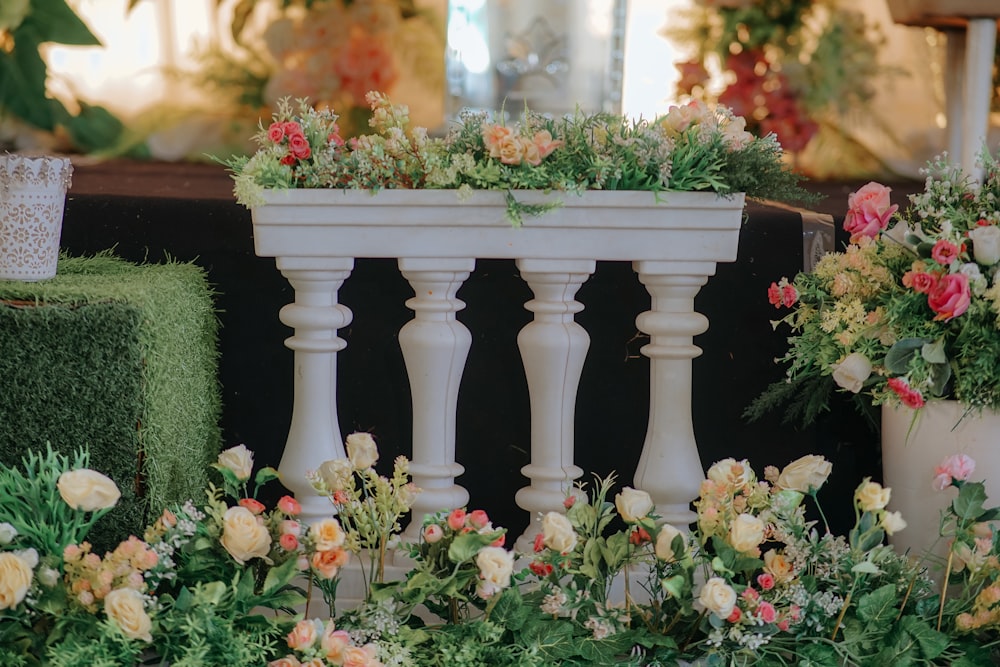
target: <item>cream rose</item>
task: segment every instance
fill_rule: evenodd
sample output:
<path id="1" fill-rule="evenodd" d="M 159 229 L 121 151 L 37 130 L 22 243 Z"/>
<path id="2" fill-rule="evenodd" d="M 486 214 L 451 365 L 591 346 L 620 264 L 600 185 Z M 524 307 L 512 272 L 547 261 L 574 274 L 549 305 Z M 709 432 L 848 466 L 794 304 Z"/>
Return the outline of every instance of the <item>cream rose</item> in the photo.
<path id="1" fill-rule="evenodd" d="M 968 232 L 969 237 L 973 243 L 973 256 L 978 263 L 988 267 L 1000 262 L 1000 227 L 993 225 L 986 225 L 984 226 L 978 226 Z"/>
<path id="2" fill-rule="evenodd" d="M 251 477 L 253 466 L 253 454 L 243 445 L 241 444 L 224 451 L 219 454 L 218 459 L 218 464 L 223 467 L 233 472 L 240 481 L 246 481 Z"/>
<path id="3" fill-rule="evenodd" d="M 18 533 L 16 529 L 12 524 L 5 522 L 0 522 L 0 545 L 6 545 L 13 541 L 14 537 L 16 537 Z"/>
<path id="4" fill-rule="evenodd" d="M 349 459 L 334 459 L 322 463 L 318 471 L 320 477 L 329 491 L 337 491 L 344 490 L 353 471 L 353 465 Z"/>
<path id="5" fill-rule="evenodd" d="M 861 353 L 851 353 L 839 363 L 833 365 L 833 372 L 832 376 L 837 385 L 846 390 L 856 394 L 860 392 L 865 382 L 870 376 L 873 368 L 871 362 Z"/>
<path id="6" fill-rule="evenodd" d="M 488 546 L 480 549 L 476 557 L 476 563 L 482 579 L 500 590 L 509 587 L 514 561 L 514 553 L 500 547 Z"/>
<path id="7" fill-rule="evenodd" d="M 890 536 L 906 528 L 907 523 L 903 518 L 901 512 L 896 511 L 894 512 L 885 512 L 882 517 L 881 526 L 886 533 Z"/>
<path id="8" fill-rule="evenodd" d="M 373 438 L 369 433 L 361 432 L 349 434 L 346 440 L 346 447 L 349 459 L 355 470 L 363 470 L 372 467 L 377 461 L 379 456 L 377 447 Z"/>
<path id="9" fill-rule="evenodd" d="M 615 496 L 615 505 L 623 520 L 629 523 L 637 523 L 646 517 L 653 508 L 654 504 L 651 498 L 647 492 L 629 487 L 625 487 L 620 493 Z"/>
<path id="10" fill-rule="evenodd" d="M 14 608 L 24 599 L 31 584 L 33 574 L 31 566 L 17 554 L 10 552 L 1 552 L 0 557 L 0 610 Z"/>
<path id="11" fill-rule="evenodd" d="M 812 455 L 806 455 L 790 463 L 781 471 L 776 482 L 776 486 L 782 489 L 809 493 L 810 489 L 819 490 L 832 472 L 832 464 L 822 456 Z"/>
<path id="12" fill-rule="evenodd" d="M 565 515 L 558 512 L 548 512 L 543 518 L 542 524 L 543 542 L 545 546 L 566 555 L 575 548 L 578 539 L 570 521 Z"/>
<path id="13" fill-rule="evenodd" d="M 318 551 L 327 551 L 341 547 L 345 543 L 346 535 L 339 522 L 336 518 L 327 518 L 313 524 L 310 529 L 310 534 L 314 542 L 315 549 Z"/>
<path id="14" fill-rule="evenodd" d="M 698 600 L 706 609 L 722 619 L 726 619 L 732 613 L 737 601 L 737 595 L 734 589 L 730 586 L 721 577 L 713 577 L 707 580 L 700 592 Z"/>
<path id="15" fill-rule="evenodd" d="M 228 508 L 223 517 L 223 534 L 220 541 L 224 547 L 240 565 L 255 557 L 265 558 L 270 550 L 271 544 L 271 538 L 268 529 L 253 513 L 241 506 Z"/>
<path id="16" fill-rule="evenodd" d="M 657 558 L 668 563 L 676 560 L 684 553 L 675 553 L 672 546 L 675 537 L 684 535 L 681 531 L 669 523 L 665 523 L 660 527 L 655 544 L 654 551 Z"/>
<path id="17" fill-rule="evenodd" d="M 764 538 L 765 523 L 754 515 L 744 513 L 737 516 L 730 525 L 728 540 L 731 546 L 738 551 L 746 553 L 752 551 L 760 545 Z"/>
<path id="18" fill-rule="evenodd" d="M 96 471 L 88 469 L 80 469 L 62 473 L 57 482 L 57 487 L 62 498 L 71 508 L 89 512 L 113 507 L 119 499 L 121 494 L 115 483 L 108 477 Z"/>
<path id="19" fill-rule="evenodd" d="M 746 459 L 737 462 L 734 458 L 727 458 L 717 462 L 708 469 L 707 476 L 712 481 L 729 488 L 739 488 L 756 482 L 756 476 Z"/>
<path id="20" fill-rule="evenodd" d="M 152 642 L 151 629 L 151 620 L 146 612 L 143 597 L 139 592 L 130 588 L 121 588 L 109 592 L 104 600 L 104 608 L 107 615 L 127 637 L 148 642 Z"/>
<path id="21" fill-rule="evenodd" d="M 891 493 L 891 489 L 882 487 L 881 485 L 866 478 L 856 492 L 855 497 L 860 508 L 864 511 L 872 511 L 884 509 L 890 500 Z"/>

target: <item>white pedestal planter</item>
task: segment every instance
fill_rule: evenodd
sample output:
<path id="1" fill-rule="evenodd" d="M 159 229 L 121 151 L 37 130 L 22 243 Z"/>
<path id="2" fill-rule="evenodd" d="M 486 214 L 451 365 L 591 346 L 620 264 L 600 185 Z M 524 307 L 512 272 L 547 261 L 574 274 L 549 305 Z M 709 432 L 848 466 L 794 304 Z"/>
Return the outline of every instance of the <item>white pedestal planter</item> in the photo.
<path id="1" fill-rule="evenodd" d="M 898 551 L 909 550 L 912 555 L 921 556 L 938 538 L 940 512 L 956 498 L 957 490 L 950 488 L 939 492 L 932 488 L 933 470 L 945 457 L 955 454 L 965 454 L 973 458 L 978 465 L 970 481 L 986 481 L 989 506 L 1000 504 L 1000 414 L 986 411 L 979 417 L 973 413 L 962 419 L 964 407 L 956 401 L 942 401 L 934 400 L 921 409 L 915 423 L 911 409 L 884 406 L 882 410 L 882 453 L 884 483 L 892 489 L 889 509 L 901 512 L 908 525 L 889 540 Z M 943 540 L 934 550 L 939 556 L 948 553 Z"/>
<path id="2" fill-rule="evenodd" d="M 266 192 L 267 204 L 252 210 L 257 255 L 273 257 L 295 290 L 295 302 L 281 310 L 281 320 L 296 330 L 286 343 L 295 353 L 295 392 L 292 422 L 280 468 L 284 482 L 302 502 L 307 519 L 329 514 L 329 502 L 315 496 L 304 477 L 306 471 L 344 453 L 337 417 L 336 353 L 347 345 L 336 333 L 351 321 L 352 313 L 336 296 L 358 257 L 395 257 L 416 295 L 406 303 L 416 314 L 399 334 L 413 398 L 412 471 L 416 484 L 425 490 L 413 508 L 413 517 L 465 505 L 469 493 L 455 482 L 464 469 L 455 459 L 455 410 L 471 334 L 455 317 L 465 304 L 456 296 L 478 258 L 513 258 L 535 297 L 524 306 L 535 315 L 517 338 L 526 373 L 531 409 L 531 461 L 522 471 L 530 483 L 517 493 L 517 503 L 535 519 L 543 512 L 562 509 L 563 494 L 583 472 L 574 463 L 574 415 L 577 387 L 590 338 L 573 316 L 585 307 L 574 299 L 578 288 L 589 278 L 598 260 L 630 261 L 653 298 L 650 310 L 637 316 L 637 327 L 651 337 L 643 352 L 650 359 L 651 405 L 646 443 L 616 443 L 612 446 L 643 448 L 634 484 L 650 492 L 663 519 L 682 526 L 695 520 L 688 504 L 696 497 L 703 474 L 691 421 L 691 359 L 701 354 L 691 339 L 708 328 L 707 319 L 693 310 L 694 297 L 720 262 L 736 260 L 744 199 L 742 194 L 727 199 L 704 193 L 591 192 L 558 196 L 563 206 L 512 228 L 506 218 L 503 192 L 480 191 L 462 200 L 453 190 L 381 191 L 290 190 Z M 556 198 L 533 192 L 517 192 L 519 201 L 538 203 Z M 527 545 L 537 528 L 535 521 L 520 541 Z"/>
<path id="3" fill-rule="evenodd" d="M 72 166 L 68 158 L 30 157 L 15 155 L 0 155 L 0 279 L 35 281 L 54 277 L 56 273 L 66 193 L 70 185 Z"/>

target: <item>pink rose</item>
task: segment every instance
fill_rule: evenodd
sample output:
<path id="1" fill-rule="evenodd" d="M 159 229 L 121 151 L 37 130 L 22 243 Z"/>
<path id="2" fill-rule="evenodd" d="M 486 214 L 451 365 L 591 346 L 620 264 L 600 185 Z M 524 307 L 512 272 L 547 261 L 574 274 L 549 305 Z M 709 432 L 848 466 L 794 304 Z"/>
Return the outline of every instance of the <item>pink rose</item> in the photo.
<path id="1" fill-rule="evenodd" d="M 903 285 L 911 288 L 918 293 L 926 294 L 931 292 L 937 284 L 937 278 L 934 274 L 921 271 L 912 270 L 905 273 L 902 278 Z"/>
<path id="2" fill-rule="evenodd" d="M 309 620 L 300 620 L 287 637 L 287 645 L 294 650 L 303 650 L 309 648 L 315 642 L 323 628 L 319 621 Z"/>
<path id="3" fill-rule="evenodd" d="M 424 541 L 430 544 L 436 543 L 441 540 L 443 536 L 443 529 L 437 524 L 431 524 L 426 526 L 423 532 Z"/>
<path id="4" fill-rule="evenodd" d="M 306 159 L 310 157 L 311 153 L 311 149 L 308 141 L 303 134 L 299 133 L 289 137 L 289 150 L 292 155 L 298 159 Z"/>
<path id="5" fill-rule="evenodd" d="M 298 539 L 294 534 L 288 533 L 283 533 L 279 539 L 279 546 L 286 551 L 293 551 L 297 549 L 299 544 Z"/>
<path id="6" fill-rule="evenodd" d="M 489 523 L 489 519 L 487 513 L 482 510 L 475 510 L 468 514 L 467 520 L 474 528 L 479 529 L 486 527 Z"/>
<path id="7" fill-rule="evenodd" d="M 898 205 L 890 205 L 890 188 L 871 181 L 856 192 L 851 194 L 848 199 L 848 210 L 844 223 L 844 229 L 851 234 L 850 239 L 852 243 L 863 237 L 876 238 L 880 232 L 886 228 L 891 217 L 898 209 Z"/>
<path id="8" fill-rule="evenodd" d="M 255 499 L 251 498 L 246 498 L 239 500 L 238 504 L 248 510 L 255 515 L 259 515 L 266 509 L 264 505 Z"/>
<path id="9" fill-rule="evenodd" d="M 773 575 L 765 572 L 758 575 L 757 580 L 758 585 L 764 590 L 771 590 L 775 584 L 775 580 Z"/>
<path id="10" fill-rule="evenodd" d="M 762 601 L 759 605 L 757 611 L 760 618 L 766 623 L 771 623 L 775 621 L 777 615 L 774 606 L 770 603 L 766 601 Z"/>
<path id="11" fill-rule="evenodd" d="M 275 122 L 268 127 L 268 139 L 274 143 L 280 142 L 284 137 L 284 130 L 281 123 Z"/>
<path id="12" fill-rule="evenodd" d="M 949 265 L 958 257 L 962 249 L 946 239 L 939 239 L 932 248 L 931 253 L 932 258 L 938 263 L 944 265 Z"/>
<path id="13" fill-rule="evenodd" d="M 936 314 L 934 320 L 946 322 L 963 314 L 969 307 L 971 300 L 971 295 L 968 277 L 961 273 L 943 275 L 934 287 L 928 294 L 928 305 Z"/>

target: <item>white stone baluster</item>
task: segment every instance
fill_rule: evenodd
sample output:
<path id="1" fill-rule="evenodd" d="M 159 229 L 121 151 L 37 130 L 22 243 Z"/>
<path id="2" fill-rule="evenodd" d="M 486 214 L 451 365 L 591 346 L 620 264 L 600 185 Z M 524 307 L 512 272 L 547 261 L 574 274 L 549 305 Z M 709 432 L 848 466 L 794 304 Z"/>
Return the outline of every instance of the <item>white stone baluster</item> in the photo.
<path id="1" fill-rule="evenodd" d="M 425 259 L 399 258 L 400 271 L 413 287 L 415 295 L 405 303 L 414 311 L 414 318 L 400 329 L 399 339 L 409 379 L 413 406 L 412 461 L 410 468 L 414 482 L 422 489 L 412 508 L 412 520 L 405 532 L 405 538 L 417 539 L 425 514 L 465 506 L 469 499 L 468 491 L 454 482 L 465 470 L 456 462 L 455 451 L 457 398 L 471 339 L 468 329 L 456 319 L 456 313 L 466 305 L 455 295 L 475 266 L 475 259 Z"/>
<path id="2" fill-rule="evenodd" d="M 337 335 L 337 330 L 352 322 L 352 312 L 345 306 L 338 304 L 338 291 L 353 269 L 354 258 L 318 258 L 278 257 L 277 267 L 295 290 L 295 302 L 280 309 L 280 321 L 294 329 L 294 335 L 285 340 L 285 345 L 294 351 L 294 403 L 289 433 L 279 467 L 282 483 L 293 493 L 303 507 L 302 518 L 307 522 L 332 515 L 332 507 L 328 499 L 318 496 L 306 479 L 306 471 L 317 469 L 324 461 L 346 456 L 338 423 L 336 391 L 336 354 L 346 347 L 346 342 Z"/>
<path id="3" fill-rule="evenodd" d="M 574 299 L 576 292 L 594 271 L 597 263 L 593 260 L 561 260 L 517 259 L 516 265 L 535 296 L 524 305 L 535 318 L 520 331 L 517 340 L 524 366 L 529 392 L 531 416 L 531 461 L 521 471 L 530 481 L 530 485 L 519 490 L 515 497 L 518 506 L 529 512 L 531 520 L 527 529 L 516 542 L 517 550 L 530 553 L 534 538 L 540 529 L 540 514 L 549 511 L 563 511 L 563 498 L 583 471 L 574 464 L 574 434 L 575 408 L 579 381 L 590 340 L 584 328 L 574 321 L 574 314 L 583 310 L 583 305 Z"/>
<path id="4" fill-rule="evenodd" d="M 635 323 L 641 331 L 650 335 L 651 341 L 640 350 L 650 359 L 650 410 L 646 437 L 634 479 L 635 486 L 650 493 L 662 520 L 681 527 L 697 519 L 688 506 L 697 497 L 704 474 L 694 435 L 691 411 L 692 360 L 703 351 L 692 343 L 692 337 L 708 329 L 708 318 L 694 311 L 694 299 L 700 289 L 715 272 L 715 262 L 683 262 L 638 261 L 633 266 L 652 297 L 651 309 L 639 315 Z"/>

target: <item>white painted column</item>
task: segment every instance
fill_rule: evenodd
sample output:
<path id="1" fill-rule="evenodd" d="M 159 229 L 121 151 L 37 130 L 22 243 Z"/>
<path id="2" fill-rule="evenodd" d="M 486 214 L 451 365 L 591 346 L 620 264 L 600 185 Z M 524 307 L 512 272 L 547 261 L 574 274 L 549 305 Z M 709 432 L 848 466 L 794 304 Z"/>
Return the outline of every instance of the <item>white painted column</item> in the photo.
<path id="1" fill-rule="evenodd" d="M 646 437 L 634 479 L 635 487 L 647 491 L 652 497 L 661 520 L 680 526 L 693 523 L 696 517 L 688 505 L 697 497 L 704 474 L 695 439 L 691 412 L 692 360 L 703 351 L 692 343 L 693 337 L 707 331 L 708 319 L 694 310 L 694 299 L 700 289 L 715 272 L 715 262 L 690 262 L 640 261 L 633 265 L 652 298 L 651 309 L 639 315 L 635 323 L 641 331 L 650 335 L 650 343 L 640 349 L 650 360 L 650 410 Z"/>
<path id="2" fill-rule="evenodd" d="M 584 361 L 590 344 L 589 334 L 574 320 L 574 314 L 583 310 L 583 305 L 574 299 L 576 292 L 595 270 L 596 260 L 562 260 L 518 259 L 516 265 L 535 296 L 524 305 L 535 318 L 521 330 L 517 339 L 528 383 L 531 417 L 531 462 L 521 470 L 531 483 L 517 492 L 515 499 L 519 507 L 529 512 L 531 519 L 527 531 L 516 541 L 518 551 L 531 553 L 533 539 L 540 529 L 540 514 L 550 511 L 563 511 L 563 498 L 583 472 L 574 462 L 574 428 L 577 391 Z"/>
<path id="3" fill-rule="evenodd" d="M 466 506 L 469 499 L 468 491 L 454 482 L 465 470 L 456 460 L 456 412 L 459 389 L 471 341 L 469 330 L 456 319 L 456 313 L 466 306 L 455 295 L 475 267 L 475 259 L 427 259 L 399 258 L 398 263 L 401 272 L 413 288 L 416 295 L 405 303 L 414 313 L 414 318 L 400 329 L 399 339 L 409 379 L 413 407 L 412 462 L 410 468 L 414 483 L 422 489 L 412 508 L 412 519 L 404 534 L 404 539 L 417 540 L 425 514 Z"/>
<path id="4" fill-rule="evenodd" d="M 945 89 L 945 104 L 947 128 L 947 148 L 951 162 L 960 164 L 963 156 L 963 132 L 964 118 L 966 47 L 966 32 L 961 29 L 951 29 L 944 32 L 946 39 L 946 57 L 943 81 Z"/>
<path id="5" fill-rule="evenodd" d="M 992 80 L 992 70 L 995 53 L 997 22 L 995 18 L 974 18 L 969 20 L 966 41 L 966 57 L 964 83 L 965 88 L 964 101 L 962 167 L 965 172 L 980 182 L 983 180 L 983 169 L 976 166 L 976 158 L 983 149 L 988 128 L 990 103 L 993 91 Z"/>
<path id="6" fill-rule="evenodd" d="M 353 269 L 354 258 L 321 258 L 277 257 L 277 267 L 295 290 L 295 302 L 280 309 L 280 321 L 294 329 L 294 335 L 285 340 L 285 345 L 294 351 L 294 403 L 289 433 L 278 470 L 283 483 L 303 506 L 302 519 L 307 522 L 332 515 L 332 507 L 328 499 L 317 495 L 306 479 L 307 471 L 317 469 L 324 461 L 345 456 L 337 415 L 336 382 L 336 353 L 346 347 L 346 342 L 337 336 L 337 330 L 352 322 L 352 312 L 345 306 L 338 304 L 338 291 Z"/>

